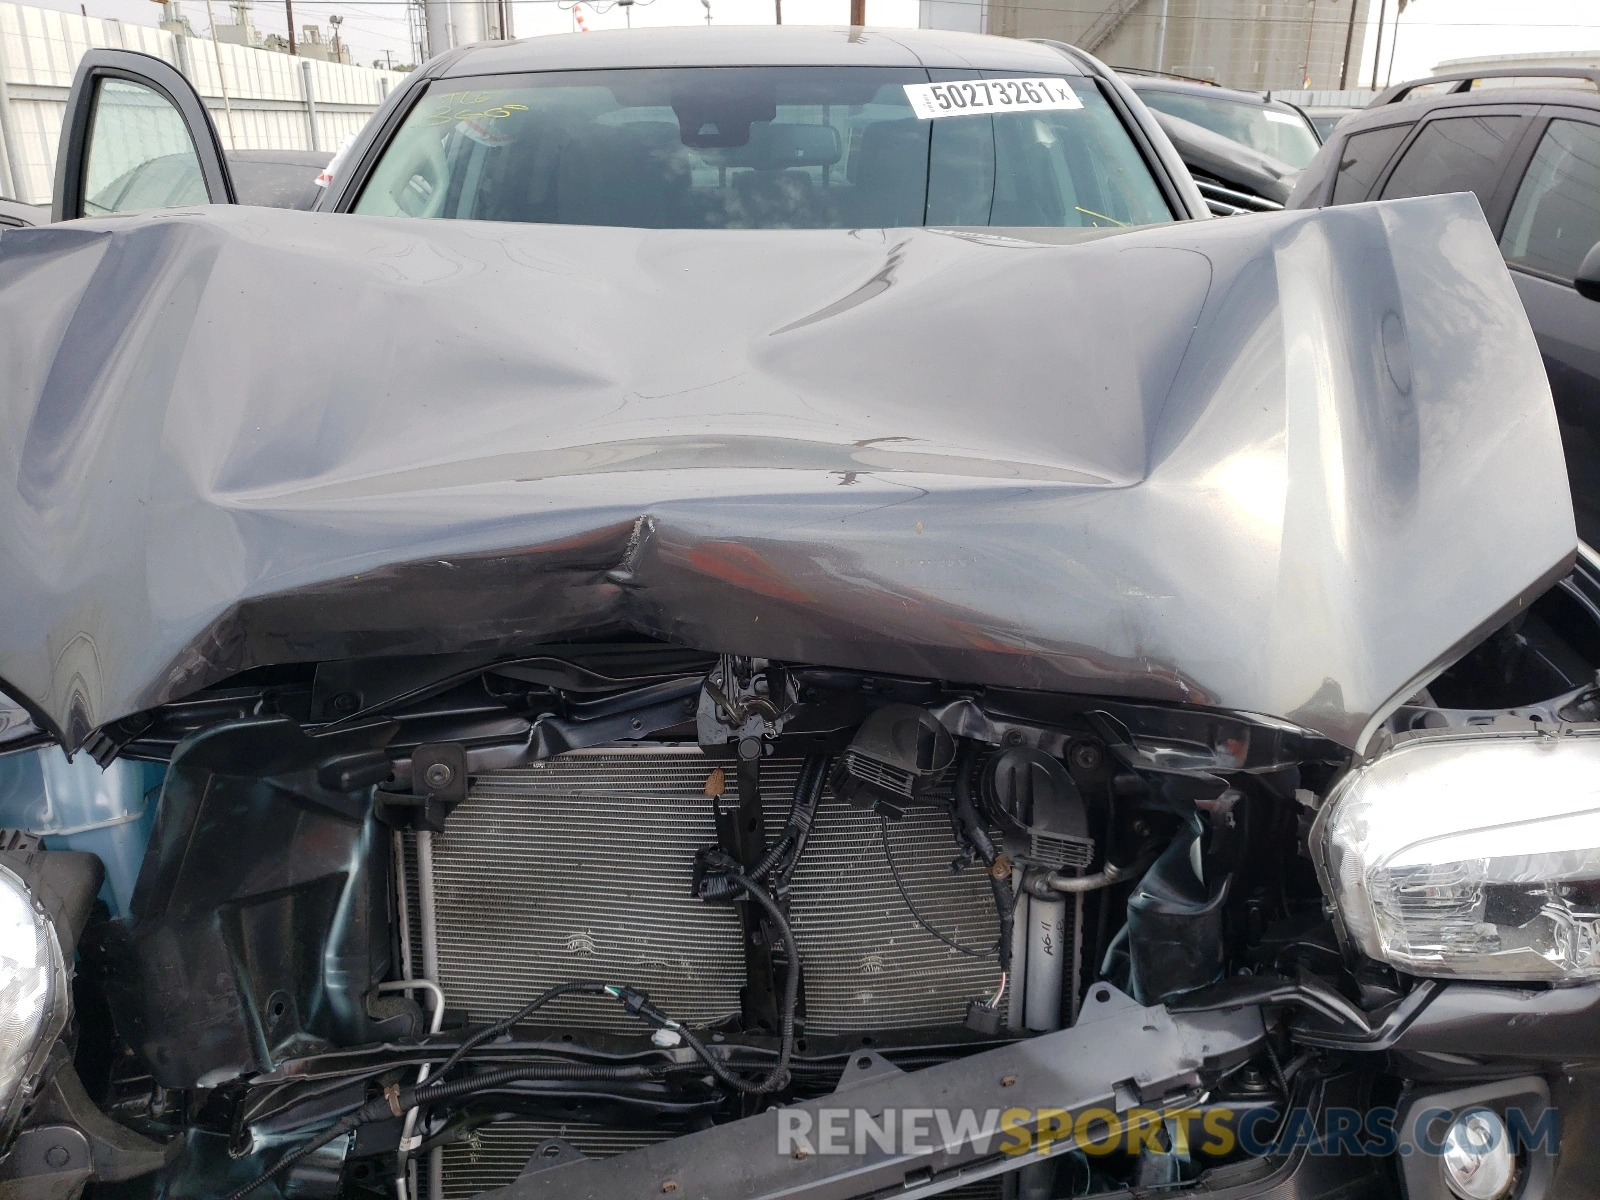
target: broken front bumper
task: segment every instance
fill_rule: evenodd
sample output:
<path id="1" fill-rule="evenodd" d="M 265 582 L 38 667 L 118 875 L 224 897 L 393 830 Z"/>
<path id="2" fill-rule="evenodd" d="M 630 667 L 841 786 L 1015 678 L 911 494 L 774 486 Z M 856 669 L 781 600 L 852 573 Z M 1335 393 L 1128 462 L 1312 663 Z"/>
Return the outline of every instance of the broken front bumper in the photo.
<path id="1" fill-rule="evenodd" d="M 1213 1083 L 1260 1052 L 1266 1035 L 1259 1003 L 1192 1012 L 1141 1006 L 1112 987 L 1095 985 L 1077 1026 L 921 1071 L 905 1073 L 868 1050 L 856 1056 L 832 1095 L 680 1137 L 612 1159 L 586 1159 L 559 1140 L 542 1143 L 522 1178 L 480 1200 L 597 1200 L 657 1196 L 691 1200 L 915 1200 L 1013 1174 L 1004 1194 L 1024 1200 L 1050 1192 L 1029 1190 L 1047 1163 L 1084 1146 L 1092 1153 L 1111 1139 L 1181 1156 L 1207 1139 L 1225 1138 L 1243 1153 L 1183 1184 L 1171 1179 L 1158 1192 L 1251 1200 L 1451 1199 L 1440 1168 L 1439 1122 L 1472 1106 L 1521 1114 L 1529 1140 L 1519 1152 L 1518 1200 L 1600 1192 L 1600 1158 L 1562 1132 L 1580 1130 L 1600 1107 L 1600 985 L 1557 990 L 1427 984 L 1376 1025 L 1360 1030 L 1296 1021 L 1293 1040 L 1317 1054 L 1319 1069 L 1296 1074 L 1288 1115 L 1272 1095 L 1255 1105 L 1214 1095 Z"/>
<path id="2" fill-rule="evenodd" d="M 1265 1035 L 1259 1008 L 1176 1016 L 1160 1006 L 1145 1008 L 1108 985 L 1093 988 L 1080 1021 L 1072 1028 L 913 1073 L 903 1072 L 869 1051 L 856 1056 L 833 1095 L 715 1127 L 609 1160 L 582 1159 L 557 1142 L 544 1144 L 521 1180 L 490 1195 L 496 1200 L 600 1200 L 652 1196 L 833 1200 L 887 1194 L 911 1200 L 1016 1171 L 1073 1149 L 1072 1132 L 1081 1119 L 1104 1131 L 1114 1118 L 1134 1136 L 1159 1129 L 1166 1111 L 1189 1111 L 1203 1099 L 1206 1078 L 1242 1062 L 1258 1048 Z"/>

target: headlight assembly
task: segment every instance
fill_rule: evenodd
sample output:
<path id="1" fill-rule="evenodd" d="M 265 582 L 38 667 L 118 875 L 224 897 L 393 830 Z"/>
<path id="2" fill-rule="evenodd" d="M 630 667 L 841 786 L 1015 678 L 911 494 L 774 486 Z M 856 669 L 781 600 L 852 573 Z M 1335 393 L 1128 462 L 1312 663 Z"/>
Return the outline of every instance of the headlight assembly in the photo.
<path id="1" fill-rule="evenodd" d="M 1415 974 L 1523 981 L 1575 981 L 1600 978 L 1600 732 L 1558 734 L 1485 732 L 1419 737 L 1355 769 L 1338 785 L 1329 801 L 1324 832 L 1325 879 L 1350 940 L 1369 956 Z"/>
<path id="2" fill-rule="evenodd" d="M 54 926 L 17 874 L 0 865 L 0 1147 L 4 1146 L 26 1103 L 50 1049 L 66 1024 L 70 1001 L 66 968 Z"/>

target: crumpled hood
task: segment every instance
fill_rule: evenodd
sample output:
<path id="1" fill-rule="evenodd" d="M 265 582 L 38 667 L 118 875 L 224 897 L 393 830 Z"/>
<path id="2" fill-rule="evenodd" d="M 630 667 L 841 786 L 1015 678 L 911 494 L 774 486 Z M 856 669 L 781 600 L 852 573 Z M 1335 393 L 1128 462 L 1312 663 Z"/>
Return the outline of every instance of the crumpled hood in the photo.
<path id="1" fill-rule="evenodd" d="M 663 231 L 411 220 L 219 207 L 4 233 L 0 252 L 0 688 L 27 699 L 75 746 L 97 726 L 260 664 L 522 646 L 583 633 L 634 629 L 707 649 L 970 682 L 1200 703 L 1281 716 L 1355 747 L 1376 715 L 1565 569 L 1576 542 L 1556 424 L 1538 352 L 1495 245 L 1470 195 L 1029 240 L 965 231 Z"/>

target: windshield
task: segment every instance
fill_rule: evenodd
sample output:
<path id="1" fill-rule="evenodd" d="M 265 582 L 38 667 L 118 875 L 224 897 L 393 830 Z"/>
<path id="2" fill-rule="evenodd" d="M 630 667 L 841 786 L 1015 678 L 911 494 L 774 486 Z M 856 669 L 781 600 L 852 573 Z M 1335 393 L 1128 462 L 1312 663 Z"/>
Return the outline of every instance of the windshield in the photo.
<path id="1" fill-rule="evenodd" d="M 1306 167 L 1318 151 L 1320 145 L 1316 135 L 1303 117 L 1294 109 L 1235 100 L 1220 96 L 1214 97 L 1154 90 L 1142 91 L 1139 97 L 1151 108 L 1198 125 L 1269 156 L 1297 170 Z"/>
<path id="2" fill-rule="evenodd" d="M 1006 88 L 974 82 L 972 94 L 949 94 L 917 69 L 803 67 L 580 71 L 433 83 L 393 138 L 354 208 L 359 213 L 445 218 L 664 228 L 844 228 L 929 225 L 1106 227 L 1164 222 L 1173 219 L 1154 179 L 1110 105 L 1088 79 L 1016 80 Z"/>

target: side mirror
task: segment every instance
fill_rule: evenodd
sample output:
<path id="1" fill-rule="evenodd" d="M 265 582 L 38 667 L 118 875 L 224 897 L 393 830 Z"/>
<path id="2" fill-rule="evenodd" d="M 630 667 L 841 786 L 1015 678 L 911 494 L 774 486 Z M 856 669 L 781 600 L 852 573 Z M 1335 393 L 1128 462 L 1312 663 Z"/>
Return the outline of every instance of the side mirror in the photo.
<path id="1" fill-rule="evenodd" d="M 1591 300 L 1600 300 L 1600 244 L 1596 244 L 1588 253 L 1580 265 L 1573 280 L 1574 287 L 1581 296 Z"/>

